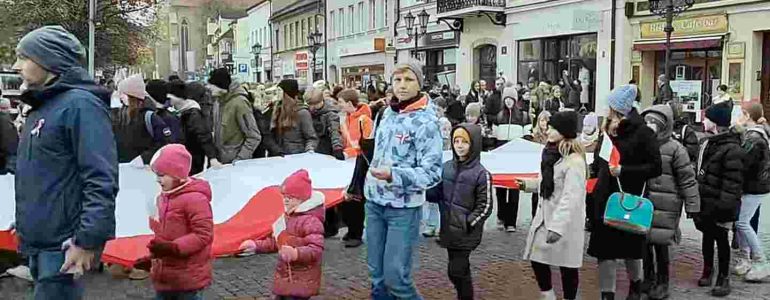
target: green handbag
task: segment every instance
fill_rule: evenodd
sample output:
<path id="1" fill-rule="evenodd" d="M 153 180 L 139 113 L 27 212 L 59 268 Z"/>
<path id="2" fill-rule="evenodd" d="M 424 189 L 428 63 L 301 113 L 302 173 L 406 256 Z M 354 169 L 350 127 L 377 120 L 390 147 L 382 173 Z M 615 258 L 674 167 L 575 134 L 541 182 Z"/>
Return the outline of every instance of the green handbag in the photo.
<path id="1" fill-rule="evenodd" d="M 623 192 L 619 179 L 617 177 L 620 192 L 613 193 L 609 198 L 604 213 L 604 224 L 610 227 L 627 232 L 642 235 L 647 235 L 651 227 L 654 209 L 653 203 L 649 199 Z M 646 188 L 646 182 L 641 193 L 643 196 Z"/>

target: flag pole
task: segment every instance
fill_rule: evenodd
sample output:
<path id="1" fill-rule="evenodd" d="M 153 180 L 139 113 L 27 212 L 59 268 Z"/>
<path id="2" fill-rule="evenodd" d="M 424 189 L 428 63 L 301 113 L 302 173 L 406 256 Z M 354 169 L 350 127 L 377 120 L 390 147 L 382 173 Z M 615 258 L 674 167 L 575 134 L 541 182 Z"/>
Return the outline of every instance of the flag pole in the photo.
<path id="1" fill-rule="evenodd" d="M 96 0 L 89 0 L 89 17 L 88 21 L 89 25 L 89 31 L 88 66 L 88 71 L 91 77 L 94 77 L 95 73 L 94 67 L 95 47 L 95 21 L 94 23 L 95 16 L 96 4 Z"/>

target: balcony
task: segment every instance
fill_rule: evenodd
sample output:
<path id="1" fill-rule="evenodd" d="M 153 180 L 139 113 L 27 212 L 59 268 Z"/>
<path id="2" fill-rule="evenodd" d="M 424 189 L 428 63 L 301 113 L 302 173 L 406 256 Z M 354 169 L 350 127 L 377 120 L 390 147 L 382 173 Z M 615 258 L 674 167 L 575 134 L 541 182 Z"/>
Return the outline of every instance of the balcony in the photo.
<path id="1" fill-rule="evenodd" d="M 504 11 L 506 6 L 506 0 L 436 0 L 437 6 L 437 17 L 440 21 L 451 20 L 460 21 L 462 18 L 483 15 L 488 17 L 492 23 L 496 25 L 505 26 L 505 15 Z"/>

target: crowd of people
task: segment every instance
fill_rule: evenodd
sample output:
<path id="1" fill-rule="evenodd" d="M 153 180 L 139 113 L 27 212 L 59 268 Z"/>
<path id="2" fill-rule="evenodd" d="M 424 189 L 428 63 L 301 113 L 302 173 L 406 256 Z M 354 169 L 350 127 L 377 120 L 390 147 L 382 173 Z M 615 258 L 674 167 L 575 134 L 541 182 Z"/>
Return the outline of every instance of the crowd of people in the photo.
<path id="1" fill-rule="evenodd" d="M 615 299 L 617 262 L 623 260 L 631 285 L 626 299 L 669 298 L 671 250 L 681 239 L 680 224 L 683 211 L 702 233 L 703 271 L 697 285 L 712 288 L 711 295 L 722 297 L 730 294 L 730 271 L 748 281 L 761 281 L 770 275 L 770 270 L 755 224 L 761 202 L 770 197 L 770 152 L 767 123 L 760 103 L 736 104 L 723 98 L 706 109 L 703 131 L 682 123 L 678 103 L 660 103 L 642 111 L 638 108 L 639 88 L 631 84 L 615 88 L 608 97 L 607 117 L 601 119 L 580 103 L 581 83 L 565 76 L 554 86 L 547 82 L 512 83 L 500 76 L 489 90 L 486 81 L 473 82 L 465 96 L 454 86 L 426 90 L 421 65 L 411 62 L 396 64 L 388 85 L 381 81 L 364 91 L 330 85 L 320 80 L 302 91 L 297 80 L 285 79 L 274 85 L 244 85 L 234 80 L 227 69 L 212 70 L 206 83 L 175 79 L 146 81 L 139 74 L 118 82 L 115 93 L 123 104 L 110 109 L 112 91 L 96 84 L 82 66 L 83 48 L 76 38 L 60 26 L 45 26 L 26 35 L 17 46 L 18 59 L 14 67 L 21 72 L 26 88 L 21 99 L 28 107 L 18 132 L 7 114 L 9 104 L 0 100 L 0 174 L 16 174 L 16 233 L 33 278 L 35 299 L 79 299 L 83 292 L 78 280 L 115 232 L 115 198 L 118 192 L 118 165 L 139 159 L 155 173 L 162 191 L 156 200 L 157 212 L 149 217 L 154 236 L 147 246 L 151 255 L 138 259 L 132 268 L 149 272 L 159 299 L 200 299 L 213 280 L 211 250 L 214 232 L 209 183 L 193 175 L 243 160 L 312 152 L 355 161 L 355 169 L 341 205 L 324 209 L 323 195 L 314 191 L 308 172 L 302 169 L 285 179 L 280 189 L 284 200 L 286 229 L 262 239 L 243 241 L 240 255 L 278 252 L 273 289 L 276 299 L 306 299 L 320 293 L 325 238 L 338 235 L 340 222 L 349 228 L 343 239 L 346 247 L 360 247 L 365 241 L 372 299 L 421 299 L 412 275 L 414 252 L 422 236 L 434 238 L 448 253 L 447 274 L 461 300 L 475 298 L 469 257 L 482 241 L 485 221 L 491 216 L 496 198 L 498 229 L 510 232 L 517 230 L 519 192 L 532 192 L 532 217 L 523 258 L 530 262 L 543 299 L 556 299 L 550 269 L 559 267 L 564 299 L 577 299 L 585 243 L 588 255 L 597 258 L 601 299 Z M 521 138 L 543 145 L 539 178 L 517 180 L 518 189 L 492 186 L 492 176 L 481 163 L 481 153 Z M 651 228 L 642 233 L 626 230 L 605 219 L 606 208 L 616 192 L 650 199 L 654 206 Z M 596 153 L 609 141 L 620 156 L 618 163 Z M 738 262 L 732 269 L 729 231 L 733 231 L 739 251 Z M 454 155 L 445 163 L 442 158 L 445 149 Z"/>

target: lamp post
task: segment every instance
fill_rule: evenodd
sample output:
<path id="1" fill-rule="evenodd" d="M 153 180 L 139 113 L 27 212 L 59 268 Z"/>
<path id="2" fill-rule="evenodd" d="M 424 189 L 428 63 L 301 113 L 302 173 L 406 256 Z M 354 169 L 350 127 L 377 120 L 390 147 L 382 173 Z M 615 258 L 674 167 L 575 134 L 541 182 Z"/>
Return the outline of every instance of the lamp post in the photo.
<path id="1" fill-rule="evenodd" d="M 256 80 L 255 80 L 257 83 L 261 82 L 259 74 L 259 72 L 256 72 L 256 69 L 259 64 L 259 56 L 261 52 L 262 48 L 262 45 L 258 42 L 252 46 L 252 50 L 251 52 L 254 56 L 255 63 L 254 64 L 255 72 L 257 76 Z"/>
<path id="2" fill-rule="evenodd" d="M 427 33 L 427 28 L 428 22 L 430 15 L 423 9 L 416 17 L 409 12 L 405 17 L 407 35 L 414 40 L 414 50 L 413 57 L 417 60 L 418 39 Z M 418 18 L 419 20 L 419 29 L 416 25 L 414 20 Z"/>
<path id="3" fill-rule="evenodd" d="M 315 76 L 316 66 L 316 52 L 322 47 L 323 43 L 323 34 L 316 29 L 314 32 L 310 33 L 307 37 L 308 41 L 309 49 L 313 56 L 312 61 L 312 68 L 313 80 L 316 80 Z"/>
<path id="4" fill-rule="evenodd" d="M 665 73 L 664 94 L 664 101 L 669 103 L 672 99 L 670 84 L 670 68 L 671 46 L 671 36 L 674 30 L 673 25 L 673 20 L 675 16 L 680 14 L 694 5 L 695 0 L 649 0 L 649 9 L 652 14 L 664 17 L 666 24 L 664 30 L 666 34 L 666 40 L 665 47 L 666 51 L 665 58 Z"/>

